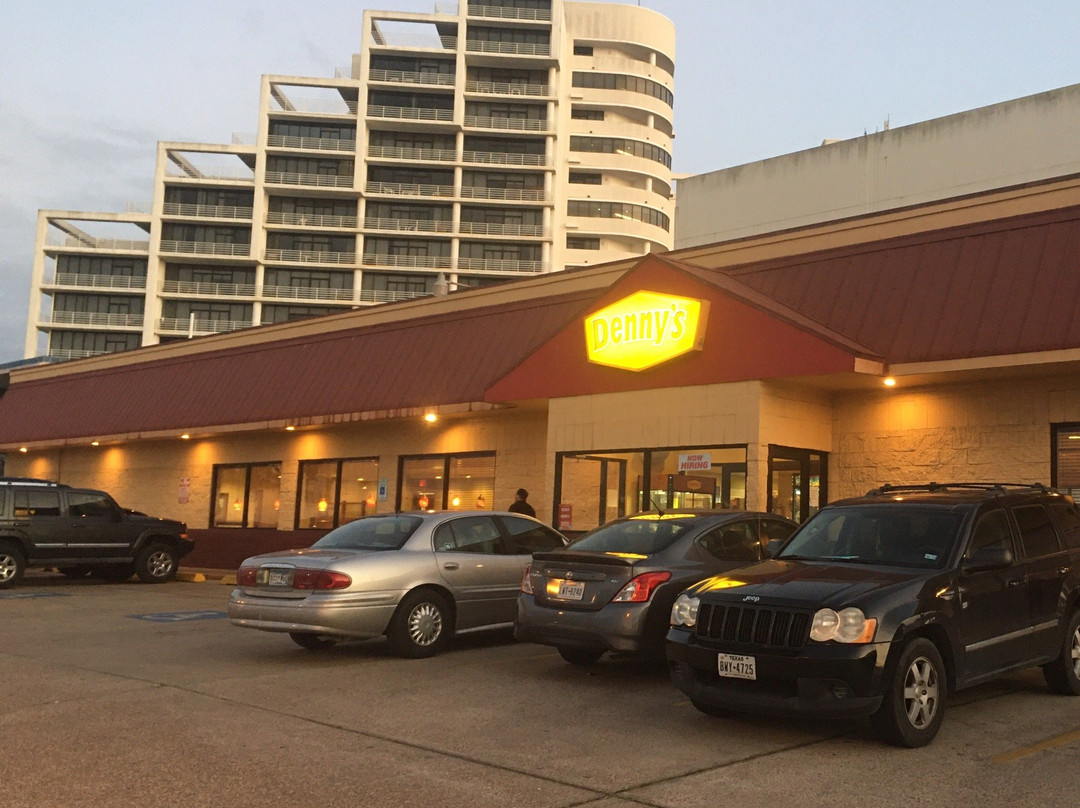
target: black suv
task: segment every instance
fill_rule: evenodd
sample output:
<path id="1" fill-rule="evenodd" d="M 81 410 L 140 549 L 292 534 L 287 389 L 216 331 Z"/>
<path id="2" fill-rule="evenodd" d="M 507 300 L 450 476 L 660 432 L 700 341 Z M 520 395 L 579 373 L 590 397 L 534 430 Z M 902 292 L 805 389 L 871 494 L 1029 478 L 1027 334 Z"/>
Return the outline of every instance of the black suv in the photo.
<path id="1" fill-rule="evenodd" d="M 133 511 L 120 508 L 108 494 L 95 490 L 75 488 L 44 480 L 0 477 L 0 588 L 11 586 L 20 579 L 27 566 L 55 568 L 69 577 L 80 577 L 95 573 L 110 580 L 125 581 L 135 573 L 145 582 L 165 582 L 175 578 L 179 560 L 194 548 L 182 522 L 155 518 Z"/>
<path id="2" fill-rule="evenodd" d="M 867 715 L 883 739 L 900 746 L 919 747 L 934 739 L 943 718 L 948 693 L 1027 667 L 1041 666 L 1051 691 L 1080 696 L 1080 511 L 1070 497 L 1039 486 L 985 483 L 956 483 L 885 487 L 823 507 L 765 561 L 702 582 L 680 595 L 673 607 L 667 649 L 672 679 L 699 710 L 712 715 L 727 710 L 832 717 Z"/>

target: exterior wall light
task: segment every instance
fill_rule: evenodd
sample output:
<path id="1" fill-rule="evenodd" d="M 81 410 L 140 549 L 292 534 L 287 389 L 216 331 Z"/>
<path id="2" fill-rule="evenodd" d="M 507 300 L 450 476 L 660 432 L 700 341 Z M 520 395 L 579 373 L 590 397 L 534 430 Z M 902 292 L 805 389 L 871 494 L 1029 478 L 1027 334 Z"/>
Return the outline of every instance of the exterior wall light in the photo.
<path id="1" fill-rule="evenodd" d="M 95 447 L 100 445 L 100 442 L 96 440 L 93 440 L 90 445 Z"/>
<path id="2" fill-rule="evenodd" d="M 20 447 L 18 451 L 21 453 L 26 453 L 28 452 L 28 448 L 26 447 Z"/>
<path id="3" fill-rule="evenodd" d="M 287 431 L 295 431 L 296 427 L 295 426 L 290 424 L 285 427 L 286 432 Z"/>
<path id="4" fill-rule="evenodd" d="M 896 385 L 896 379 L 890 376 L 883 379 L 883 384 L 887 387 L 892 387 Z"/>
<path id="5" fill-rule="evenodd" d="M 430 411 L 425 413 L 424 420 L 428 423 L 435 423 L 438 419 L 437 413 Z"/>
<path id="6" fill-rule="evenodd" d="M 190 438 L 190 434 L 186 433 L 184 433 L 179 437 L 183 440 L 189 440 Z"/>

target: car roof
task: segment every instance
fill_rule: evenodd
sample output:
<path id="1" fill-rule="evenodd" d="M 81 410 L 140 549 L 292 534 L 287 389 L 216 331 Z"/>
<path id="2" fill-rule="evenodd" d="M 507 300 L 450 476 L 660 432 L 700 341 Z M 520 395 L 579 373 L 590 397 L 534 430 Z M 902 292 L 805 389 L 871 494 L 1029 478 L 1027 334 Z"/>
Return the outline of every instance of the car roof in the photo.
<path id="1" fill-rule="evenodd" d="M 885 485 L 869 491 L 864 496 L 847 498 L 830 503 L 828 507 L 873 504 L 882 505 L 912 503 L 943 506 L 972 506 L 993 500 L 998 500 L 1011 502 L 1023 499 L 1057 497 L 1071 501 L 1069 497 L 1056 490 L 1040 484 L 960 482 L 956 483 L 936 483 L 905 485 Z"/>

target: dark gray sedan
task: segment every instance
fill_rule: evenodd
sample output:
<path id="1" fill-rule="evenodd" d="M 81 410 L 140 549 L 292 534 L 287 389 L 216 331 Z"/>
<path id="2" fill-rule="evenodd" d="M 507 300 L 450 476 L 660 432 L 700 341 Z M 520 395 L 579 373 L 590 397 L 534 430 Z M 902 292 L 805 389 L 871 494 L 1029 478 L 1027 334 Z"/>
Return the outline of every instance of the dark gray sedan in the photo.
<path id="1" fill-rule="evenodd" d="M 533 551 L 565 547 L 565 537 L 534 519 L 512 513 L 478 512 L 400 513 L 367 517 L 340 526 L 307 548 L 259 555 L 245 560 L 238 571 L 236 587 L 231 594 L 227 612 L 233 625 L 288 634 L 300 646 L 313 650 L 347 639 L 365 639 L 386 635 L 395 650 L 408 658 L 434 655 L 453 633 L 512 626 L 517 590 Z"/>
<path id="2" fill-rule="evenodd" d="M 680 592 L 701 579 L 761 560 L 770 541 L 786 539 L 798 527 L 795 522 L 776 515 L 738 510 L 686 510 L 660 513 L 648 512 L 615 520 L 592 531 L 562 550 L 537 552 L 523 581 L 518 601 L 515 637 L 520 640 L 555 646 L 565 660 L 574 664 L 592 664 L 608 650 L 661 658 L 672 605 Z"/>

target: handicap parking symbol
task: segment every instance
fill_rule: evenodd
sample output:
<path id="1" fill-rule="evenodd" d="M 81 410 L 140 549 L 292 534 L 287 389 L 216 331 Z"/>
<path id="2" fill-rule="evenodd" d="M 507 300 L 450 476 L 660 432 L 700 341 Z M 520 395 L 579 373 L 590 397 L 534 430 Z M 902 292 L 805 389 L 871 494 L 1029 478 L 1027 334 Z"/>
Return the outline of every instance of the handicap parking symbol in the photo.
<path id="1" fill-rule="evenodd" d="M 224 619 L 228 613 L 218 610 L 201 610 L 199 611 L 171 612 L 144 614 L 140 615 L 128 615 L 132 618 L 145 621 L 167 623 L 202 620 Z"/>

